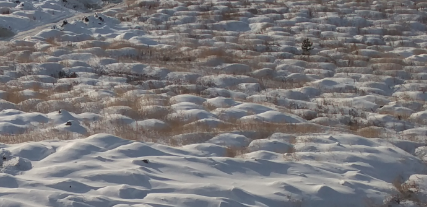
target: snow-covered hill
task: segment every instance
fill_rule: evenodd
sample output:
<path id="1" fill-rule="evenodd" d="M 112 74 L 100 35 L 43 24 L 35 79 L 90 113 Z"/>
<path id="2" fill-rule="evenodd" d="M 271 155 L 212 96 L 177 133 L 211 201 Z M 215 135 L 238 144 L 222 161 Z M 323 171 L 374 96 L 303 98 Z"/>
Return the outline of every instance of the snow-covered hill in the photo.
<path id="1" fill-rule="evenodd" d="M 86 13 L 93 10 L 102 8 L 105 4 L 100 0 L 65 0 L 47 1 L 10 0 L 6 1 L 0 1 L 0 9 L 1 13 L 0 20 L 0 27 L 3 31 L 0 37 L 1 39 L 10 40 L 8 39 L 16 34 L 24 32 L 25 35 L 29 36 L 33 35 L 30 33 L 25 33 L 25 31 L 37 29 L 39 30 L 49 28 L 58 22 L 69 18 L 73 18 L 76 16 L 81 16 Z"/>

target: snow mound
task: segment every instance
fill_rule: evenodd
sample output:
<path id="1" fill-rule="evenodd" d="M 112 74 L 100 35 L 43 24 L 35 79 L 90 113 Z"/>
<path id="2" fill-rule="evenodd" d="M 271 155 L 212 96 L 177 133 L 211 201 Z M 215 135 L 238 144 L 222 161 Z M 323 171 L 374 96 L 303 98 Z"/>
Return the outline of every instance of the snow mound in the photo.
<path id="1" fill-rule="evenodd" d="M 321 204 L 326 207 L 330 202 L 346 205 L 351 203 L 355 204 L 374 188 L 377 193 L 371 197 L 379 202 L 389 191 L 389 187 L 394 178 L 401 173 L 399 169 L 406 169 L 402 175 L 406 178 L 426 170 L 417 158 L 392 145 L 386 146 L 379 140 L 344 134 L 312 136 L 310 142 L 301 142 L 308 137 L 296 137 L 291 135 L 276 133 L 268 139 L 251 140 L 240 134 L 224 133 L 209 139 L 211 143 L 193 144 L 182 147 L 168 147 L 158 144 L 129 141 L 107 134 L 98 134 L 82 139 L 66 141 L 53 141 L 7 145 L 2 146 L 1 155 L 7 158 L 2 162 L 1 188 L 7 188 L 1 200 L 7 205 L 30 199 L 48 205 L 54 200 L 64 202 L 77 202 L 92 206 L 150 206 L 155 202 L 165 206 L 277 206 L 283 204 L 283 195 L 288 195 L 295 199 L 305 198 L 307 205 Z M 223 157 L 230 151 L 226 147 L 247 147 L 252 151 L 239 158 Z M 300 162 L 289 162 L 291 152 L 295 153 Z M 416 149 L 416 155 L 423 157 L 425 151 L 422 147 Z M 390 162 L 396 157 L 400 157 L 403 162 Z M 318 160 L 309 165 L 303 160 Z M 45 195 L 45 197 L 27 197 L 31 195 Z M 31 157 L 31 161 L 23 157 Z M 19 186 L 19 190 L 12 190 Z"/>

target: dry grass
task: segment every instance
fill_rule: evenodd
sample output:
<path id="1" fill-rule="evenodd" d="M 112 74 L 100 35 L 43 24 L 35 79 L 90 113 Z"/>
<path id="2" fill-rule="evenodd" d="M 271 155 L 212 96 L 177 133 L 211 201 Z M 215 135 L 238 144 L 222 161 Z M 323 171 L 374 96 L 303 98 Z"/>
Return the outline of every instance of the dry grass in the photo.
<path id="1" fill-rule="evenodd" d="M 405 65 L 403 58 L 395 58 L 397 57 L 387 58 L 384 57 L 380 58 L 371 58 L 369 62 L 372 64 L 381 63 L 388 63 L 391 65 L 384 65 L 384 67 L 390 66 L 388 67 L 395 68 L 393 67 L 399 68 L 399 66 L 396 66 L 399 65 Z"/>
<path id="2" fill-rule="evenodd" d="M 258 133 L 260 138 L 264 138 L 268 137 L 272 134 L 278 132 L 296 134 L 318 133 L 322 131 L 322 127 L 317 125 L 305 123 L 293 124 L 279 124 L 266 122 L 252 121 L 226 120 L 228 121 L 215 127 L 210 126 L 205 124 L 185 125 L 182 119 L 178 119 L 176 120 L 166 120 L 171 126 L 171 130 L 167 134 L 168 136 L 175 135 L 186 133 L 207 132 L 222 133 L 240 131 L 253 131 Z"/>
<path id="3" fill-rule="evenodd" d="M 355 130 L 355 134 L 368 138 L 378 138 L 382 137 L 383 133 L 384 133 L 384 129 L 379 127 L 371 126 L 369 127 L 367 127 L 359 129 L 356 132 Z"/>
<path id="4" fill-rule="evenodd" d="M 46 42 L 47 43 L 54 47 L 59 46 L 61 45 L 56 37 L 50 37 L 45 40 Z"/>
<path id="5" fill-rule="evenodd" d="M 427 50 L 426 49 L 422 49 L 418 48 L 419 49 L 415 49 L 412 51 L 414 55 L 418 55 L 427 54 Z"/>
<path id="6" fill-rule="evenodd" d="M 225 12 L 225 11 L 220 14 L 220 17 L 221 15 L 223 21 L 232 20 L 239 20 L 241 16 L 243 15 L 239 13 L 237 9 L 230 9 L 229 11 Z"/>
<path id="7" fill-rule="evenodd" d="M 246 38 L 244 34 L 240 34 L 237 38 L 227 42 L 225 31 L 215 31 L 211 33 L 217 40 L 227 43 L 232 49 L 226 50 L 221 48 L 202 46 L 198 41 L 202 36 L 195 31 L 186 35 L 176 30 L 175 30 L 178 38 L 172 41 L 173 48 L 161 49 L 154 47 L 137 45 L 125 40 L 115 40 L 110 42 L 86 41 L 79 44 L 79 49 L 83 49 L 95 47 L 100 47 L 105 50 L 117 50 L 125 48 L 132 48 L 138 50 L 138 55 L 131 57 L 118 57 L 119 62 L 142 62 L 151 66 L 166 67 L 174 71 L 190 71 L 195 68 L 200 69 L 198 61 L 205 61 L 210 58 L 217 58 L 226 63 L 247 63 L 252 68 L 258 68 L 256 61 L 261 62 L 260 60 L 251 61 L 262 53 L 255 50 L 257 45 L 275 46 L 274 41 L 270 40 L 259 43 L 258 39 Z M 124 123 L 115 125 L 112 129 L 112 133 L 127 139 L 140 140 L 159 140 L 176 146 L 177 141 L 169 138 L 173 136 L 185 133 L 200 133 L 205 132 L 218 133 L 238 131 L 257 131 L 260 138 L 264 138 L 275 132 L 280 132 L 301 134 L 321 132 L 323 128 L 317 125 L 309 124 L 280 124 L 252 121 L 244 122 L 236 120 L 223 120 L 227 122 L 214 127 L 201 123 L 191 123 L 198 120 L 187 117 L 167 117 L 173 112 L 167 100 L 159 104 L 159 100 L 151 96 L 134 96 L 127 94 L 125 89 L 117 89 L 115 98 L 105 103 L 102 107 L 119 106 L 129 106 L 135 113 L 130 116 L 135 119 L 146 119 L 150 118 L 162 120 L 170 125 L 170 129 L 159 131 L 150 131 L 128 126 Z M 355 52 L 355 55 L 350 54 L 343 57 L 349 60 L 349 66 L 358 60 L 369 62 L 375 70 L 401 70 L 405 64 L 401 58 L 384 55 L 374 58 L 358 55 L 357 51 L 367 46 L 362 44 L 344 43 L 336 38 L 320 38 L 316 43 L 325 48 L 334 48 L 337 52 L 348 53 Z M 134 0 L 126 0 L 127 11 L 121 14 L 122 20 L 139 17 L 156 12 L 156 9 L 174 7 L 176 3 L 169 5 L 161 5 L 165 3 L 146 1 L 138 2 Z M 208 3 L 206 9 L 199 13 L 199 18 L 208 22 L 213 19 L 228 20 L 238 19 L 244 15 L 241 10 L 236 10 L 230 2 L 229 11 L 220 13 L 211 12 Z M 283 81 L 263 78 L 258 80 L 263 88 L 287 89 L 300 88 L 307 85 L 303 82 Z M 349 127 L 354 133 L 366 137 L 381 137 L 383 129 L 358 125 Z M 19 103 L 27 99 L 19 93 L 23 88 L 4 87 L 4 99 L 13 103 Z M 327 6 L 317 7 L 320 11 L 309 9 L 310 17 L 326 15 L 320 12 L 337 10 L 336 4 Z M 262 11 L 260 8 L 273 8 L 277 5 L 284 5 L 283 1 L 262 5 L 257 5 L 257 9 L 247 10 L 255 15 Z M 45 100 L 49 99 L 50 91 L 39 88 L 32 89 L 40 93 L 39 99 Z M 52 46 L 49 50 L 60 48 L 62 44 L 55 38 L 50 38 L 45 41 Z M 26 46 L 12 46 L 14 51 L 35 51 L 34 47 Z M 106 130 L 100 121 L 97 126 L 93 125 L 89 126 L 93 132 Z M 175 93 L 180 94 L 190 93 L 183 88 L 179 88 Z M 426 53 L 425 49 L 419 49 L 413 52 L 420 55 Z M 215 106 L 208 104 L 203 105 L 208 110 L 215 110 Z M 187 6 L 201 3 L 186 1 L 181 1 Z M 151 106 L 163 107 L 164 110 L 149 110 Z M 245 0 L 240 3 L 247 6 L 254 4 Z M 4 49 L 1 54 L 7 55 L 12 50 Z M 30 62 L 34 60 L 23 58 L 18 62 Z M 368 1 L 358 0 L 356 4 L 363 5 Z M 236 154 L 242 149 L 229 148 Z M 293 12 L 298 12 L 303 8 L 293 7 Z M 277 104 L 278 99 L 272 98 L 268 101 Z M 116 76 L 133 74 L 115 74 L 102 74 Z M 63 65 L 68 68 L 68 63 L 64 60 Z M 164 93 L 163 89 L 153 90 Z M 139 80 L 132 83 L 140 83 L 144 80 Z M 318 0 L 319 5 L 325 4 Z M 266 27 L 273 26 L 266 23 Z M 186 46 L 188 50 L 181 50 Z M 295 56 L 296 59 L 303 56 Z M 304 117 L 310 119 L 315 117 Z"/>
<path id="8" fill-rule="evenodd" d="M 295 81 L 287 80 L 279 81 L 267 78 L 262 78 L 258 80 L 262 89 L 266 89 L 270 88 L 275 89 L 291 89 L 300 88 L 306 85 L 307 82 L 301 81 Z"/>
<path id="9" fill-rule="evenodd" d="M 9 8 L 2 8 L 1 14 L 3 15 L 7 15 L 11 13 Z"/>
<path id="10" fill-rule="evenodd" d="M 400 112 L 390 111 L 382 111 L 378 113 L 381 114 L 387 114 L 395 117 L 396 119 L 401 120 L 408 120 L 411 114 L 399 113 Z"/>
<path id="11" fill-rule="evenodd" d="M 266 138 L 277 132 L 297 134 L 305 134 L 318 133 L 324 131 L 321 127 L 311 124 L 281 124 L 250 122 L 237 122 L 220 125 L 216 127 L 212 127 L 202 124 L 193 124 L 187 125 L 180 119 L 166 119 L 166 121 L 169 125 L 169 128 L 157 130 L 153 129 L 147 130 L 140 126 L 134 126 L 121 122 L 110 122 L 109 119 L 104 119 L 102 120 L 83 123 L 89 132 L 88 135 L 99 133 L 109 133 L 125 139 L 141 141 L 147 141 L 165 144 L 167 145 L 178 146 L 193 143 L 201 143 L 206 141 L 204 134 L 208 133 L 213 135 L 221 133 L 243 131 L 253 131 L 258 133 L 258 138 Z M 28 138 L 30 133 L 38 134 L 33 132 L 29 132 L 21 135 L 12 135 L 6 140 L 13 140 L 14 143 L 35 140 L 44 140 L 41 138 Z M 240 148 L 230 148 L 227 153 L 230 158 L 247 152 L 246 149 Z M 183 134 L 193 134 L 191 139 L 187 140 L 178 140 L 173 138 L 174 136 Z M 44 139 L 54 139 L 55 134 L 45 134 Z M 153 118 L 162 119 L 162 115 L 156 114 L 161 117 L 156 117 L 152 115 L 154 117 L 143 117 L 146 118 Z M 294 153 L 294 151 L 287 151 L 287 153 Z M 195 120 L 190 120 L 190 122 Z"/>
<path id="12" fill-rule="evenodd" d="M 137 55 L 133 56 L 119 56 L 114 58 L 120 62 L 125 63 L 140 62 L 144 62 L 144 64 L 148 64 L 154 67 L 164 67 L 176 70 L 177 71 L 189 71 L 195 67 L 194 64 L 195 57 L 189 54 L 184 53 L 179 50 L 179 48 L 169 49 L 171 48 L 156 48 L 143 45 L 136 45 L 126 40 L 116 40 L 100 47 L 107 51 L 117 50 L 125 48 L 132 48 L 137 50 Z M 79 48 L 90 48 L 94 44 L 90 42 L 86 42 L 88 43 L 81 44 Z M 102 55 L 99 57 L 105 57 L 112 58 L 107 55 Z M 113 76 L 115 74 L 108 74 Z"/>
<path id="13" fill-rule="evenodd" d="M 219 108 L 214 105 L 208 102 L 204 102 L 203 105 L 206 110 L 211 111 L 216 110 L 214 109 Z"/>
<path id="14" fill-rule="evenodd" d="M 198 49 L 197 56 L 198 59 L 202 59 L 210 57 L 217 57 L 222 58 L 225 60 L 230 60 L 226 62 L 231 62 L 230 57 L 231 54 L 228 54 L 226 51 L 219 48 L 205 47 L 200 47 L 196 49 Z"/>
<path id="15" fill-rule="evenodd" d="M 108 133 L 125 139 L 138 141 L 151 142 L 169 145 L 172 146 L 178 146 L 183 145 L 176 140 L 175 140 L 170 137 L 163 136 L 166 130 L 159 131 L 155 130 L 147 130 L 140 126 L 132 126 L 128 124 L 121 122 L 111 122 L 108 119 L 102 120 L 90 122 L 84 124 L 88 129 L 90 135 L 101 133 Z"/>
<path id="16" fill-rule="evenodd" d="M 292 146 L 292 147 L 288 149 L 286 153 L 283 154 L 283 156 L 284 160 L 289 161 L 296 162 L 301 160 L 301 157 L 295 152 L 297 152 L 295 148 L 295 147 Z"/>
<path id="17" fill-rule="evenodd" d="M 132 18 L 137 17 L 135 18 L 152 14 L 156 12 L 160 5 L 160 2 L 150 1 L 142 1 L 138 2 L 134 0 L 127 0 L 124 2 L 127 6 L 125 12 L 116 14 L 116 16 L 115 17 L 121 21 L 125 22 L 126 21 L 131 21 Z"/>
<path id="18" fill-rule="evenodd" d="M 32 53 L 36 51 L 35 47 L 31 45 L 18 45 L 11 43 L 7 43 L 3 45 L 2 44 L 2 49 L 0 51 L 0 55 L 5 59 L 3 60 L 11 61 L 17 63 L 26 63 L 33 62 L 33 60 L 28 56 Z"/>
<path id="19" fill-rule="evenodd" d="M 400 176 L 393 180 L 392 184 L 395 188 L 397 190 L 397 194 L 393 195 L 386 199 L 386 203 L 399 203 L 403 201 L 412 201 L 423 206 L 425 206 L 418 202 L 420 202 L 419 197 L 418 199 L 417 195 L 420 191 L 420 187 L 419 186 L 416 182 L 412 181 L 408 182 L 403 182 L 402 178 Z"/>
<path id="20" fill-rule="evenodd" d="M 59 131 L 53 128 L 54 127 L 50 127 L 42 131 L 33 130 L 29 130 L 23 133 L 15 134 L 0 134 L 0 142 L 2 143 L 9 144 L 13 144 L 27 142 L 35 142 L 49 140 L 70 140 L 78 138 L 82 138 L 84 136 L 78 136 L 80 135 L 67 131 Z"/>
<path id="21" fill-rule="evenodd" d="M 418 183 L 414 181 L 404 182 L 402 178 L 402 176 L 398 176 L 393 180 L 391 184 L 392 184 L 396 193 L 392 194 L 391 194 L 384 199 L 383 203 L 379 204 L 373 200 L 371 199 L 367 199 L 366 202 L 367 206 L 372 207 L 386 207 L 398 205 L 402 205 L 402 203 L 406 201 L 410 201 L 414 203 L 415 206 L 423 206 L 423 207 L 427 206 L 427 203 L 420 201 L 419 196 L 421 189 Z"/>
<path id="22" fill-rule="evenodd" d="M 129 94 L 124 93 L 117 95 L 119 96 L 108 102 L 104 105 L 105 107 L 118 106 L 127 106 L 131 108 L 135 113 L 128 115 L 132 118 L 137 120 L 144 119 L 157 119 L 164 120 L 167 114 L 171 112 L 169 100 L 167 99 L 159 99 L 154 96 L 150 95 L 145 95 L 137 97 Z M 150 107 L 160 107 L 165 110 L 150 110 Z"/>
<path id="23" fill-rule="evenodd" d="M 108 44 L 108 46 L 102 47 L 104 50 L 111 49 L 120 49 L 124 48 L 129 47 L 137 49 L 142 49 L 142 48 L 128 41 L 124 40 L 115 40 Z M 90 46 L 89 44 L 88 46 Z"/>
<path id="24" fill-rule="evenodd" d="M 231 157 L 232 158 L 241 156 L 247 153 L 248 151 L 248 149 L 243 147 L 234 147 L 230 146 L 226 148 L 225 155 L 223 156 L 227 157 Z"/>
<path id="25" fill-rule="evenodd" d="M 131 109 L 139 110 L 141 107 L 138 103 L 139 98 L 137 97 L 122 94 L 121 96 L 120 94 L 112 99 L 111 99 L 107 102 L 106 102 L 104 106 L 106 107 L 117 106 L 127 106 L 133 108 Z"/>
<path id="26" fill-rule="evenodd" d="M 371 66 L 374 71 L 391 70 L 403 70 L 403 66 L 399 64 L 393 63 L 392 64 L 390 59 L 390 62 L 386 63 L 376 63 L 371 65 Z"/>
<path id="27" fill-rule="evenodd" d="M 4 90 L 4 94 L 2 98 L 3 99 L 12 103 L 18 104 L 19 103 L 28 99 L 29 98 L 25 97 L 21 91 L 25 90 L 24 88 L 20 87 L 14 87 L 7 85 L 0 85 L 0 90 Z M 25 88 L 35 92 L 35 96 L 31 97 L 32 98 L 45 100 L 47 99 L 50 94 L 51 96 L 52 91 L 47 89 L 41 89 L 40 85 L 38 84 L 33 84 L 31 88 Z"/>
<path id="28" fill-rule="evenodd" d="M 176 121 L 176 125 L 164 130 L 148 130 L 138 126 L 134 126 L 121 122 L 111 122 L 107 119 L 96 121 L 83 121 L 82 123 L 88 130 L 88 134 L 78 134 L 65 131 L 59 131 L 47 123 L 41 125 L 33 129 L 17 134 L 6 134 L 0 135 L 0 142 L 7 143 L 17 143 L 47 140 L 67 140 L 86 137 L 98 133 L 109 133 L 125 139 L 148 142 L 152 142 L 174 146 L 180 146 L 192 143 L 198 143 L 206 141 L 202 134 L 209 133 L 213 135 L 218 133 L 242 131 L 256 131 L 264 134 L 258 138 L 265 138 L 276 132 L 281 132 L 297 134 L 317 133 L 323 131 L 319 128 L 302 124 L 281 124 L 259 123 L 248 123 L 230 126 L 226 125 L 216 128 L 210 132 L 204 128 L 200 128 L 200 126 L 195 126 L 191 129 L 183 127 Z M 249 152 L 247 148 L 227 147 L 224 157 L 237 157 Z M 294 147 L 285 152 L 284 159 L 292 158 L 292 162 L 299 160 Z M 189 140 L 185 141 L 173 138 L 174 135 L 179 135 L 184 133 L 193 133 L 193 137 Z M 39 131 L 43 128 L 46 130 Z"/>
<path id="29" fill-rule="evenodd" d="M 128 6 L 126 7 L 130 7 L 130 6 L 135 4 L 136 0 L 125 0 L 124 3 Z"/>
<path id="30" fill-rule="evenodd" d="M 3 85 L 2 90 L 5 91 L 5 92 L 2 98 L 3 99 L 12 103 L 14 103 L 16 104 L 21 102 L 27 99 L 20 93 L 21 89 L 19 88 L 10 88 L 6 86 L 4 86 Z"/>

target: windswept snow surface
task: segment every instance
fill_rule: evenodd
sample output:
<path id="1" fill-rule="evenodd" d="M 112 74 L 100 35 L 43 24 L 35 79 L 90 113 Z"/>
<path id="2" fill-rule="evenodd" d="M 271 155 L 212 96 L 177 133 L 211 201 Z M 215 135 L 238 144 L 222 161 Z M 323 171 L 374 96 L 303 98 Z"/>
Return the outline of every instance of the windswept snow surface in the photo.
<path id="1" fill-rule="evenodd" d="M 4 29 L 0 37 L 1 40 L 20 39 L 18 38 L 34 35 L 34 31 L 40 31 L 62 23 L 63 20 L 82 18 L 84 14 L 90 14 L 105 5 L 101 0 L 86 0 L 78 1 L 74 0 L 48 1 L 9 0 L 5 1 L 4 0 L 0 2 L 2 15 L 0 17 L 0 28 Z M 13 34 L 20 34 L 16 36 L 10 37 Z M 112 8 L 113 4 L 107 6 Z"/>
<path id="2" fill-rule="evenodd" d="M 419 1 L 356 1 L 348 0 L 326 1 L 261 0 L 253 1 L 228 1 L 127 0 L 123 2 L 110 2 L 98 0 L 26 0 L 12 1 L 0 0 L 0 36 L 3 40 L 0 53 L 0 206 L 11 207 L 43 206 L 66 207 L 339 207 L 425 207 L 427 203 L 427 93 L 427 25 L 426 3 Z M 301 45 L 306 38 L 313 42 L 313 50 L 303 52 Z"/>
<path id="3" fill-rule="evenodd" d="M 299 206 L 364 206 L 363 199 L 381 203 L 384 197 L 393 192 L 391 183 L 397 175 L 407 179 L 412 175 L 425 173 L 426 167 L 419 159 L 382 139 L 368 139 L 348 134 L 337 134 L 332 136 L 323 134 L 296 137 L 297 142 L 310 137 L 311 143 L 296 143 L 297 161 L 279 152 L 290 144 L 284 141 L 289 135 L 277 134 L 268 139 L 256 141 L 260 148 L 237 158 L 223 157 L 227 147 L 209 143 L 194 144 L 181 147 L 170 147 L 158 144 L 129 141 L 107 134 L 97 134 L 86 138 L 68 141 L 44 141 L 2 146 L 0 153 L 3 157 L 0 179 L 1 206 L 116 206 L 190 207 L 211 206 L 245 207 Z M 419 178 L 422 182 L 427 182 L 424 178 Z"/>

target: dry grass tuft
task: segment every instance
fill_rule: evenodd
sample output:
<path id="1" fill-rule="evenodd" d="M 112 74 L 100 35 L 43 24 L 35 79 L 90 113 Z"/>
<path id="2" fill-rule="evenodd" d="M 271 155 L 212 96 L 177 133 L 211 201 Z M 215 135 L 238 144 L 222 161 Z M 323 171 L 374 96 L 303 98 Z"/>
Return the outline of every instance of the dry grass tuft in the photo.
<path id="1" fill-rule="evenodd" d="M 25 97 L 20 93 L 21 89 L 17 88 L 12 88 L 4 87 L 1 89 L 5 91 L 5 92 L 2 98 L 3 99 L 12 103 L 14 103 L 16 104 L 21 102 L 25 100 Z"/>
<path id="2" fill-rule="evenodd" d="M 284 160 L 289 161 L 294 161 L 292 162 L 300 161 L 301 159 L 301 157 L 295 152 L 297 152 L 295 147 L 292 146 L 292 147 L 288 149 L 286 153 L 283 154 L 283 156 Z"/>
<path id="3" fill-rule="evenodd" d="M 52 46 L 57 47 L 55 46 L 60 46 L 60 44 L 56 37 L 50 37 L 45 40 L 45 41 Z"/>
<path id="4" fill-rule="evenodd" d="M 232 158 L 240 156 L 248 152 L 248 149 L 243 147 L 236 147 L 228 146 L 226 149 L 225 153 L 225 157 L 230 157 Z"/>
<path id="5" fill-rule="evenodd" d="M 115 40 L 113 41 L 109 44 L 110 45 L 104 47 L 103 49 L 119 49 L 129 47 L 133 48 L 137 48 L 138 47 L 134 44 L 128 41 L 124 40 Z"/>
<path id="6" fill-rule="evenodd" d="M 23 95 L 22 91 L 25 89 L 21 87 L 16 87 L 5 85 L 1 84 L 3 85 L 0 85 L 0 90 L 4 91 L 4 93 L 2 99 L 17 104 L 28 99 L 27 97 Z M 48 89 L 41 89 L 40 85 L 38 84 L 34 84 L 29 88 L 25 88 L 35 92 L 35 96 L 34 96 L 30 98 L 45 100 L 49 97 L 48 96 L 52 94 L 52 91 Z"/>
<path id="7" fill-rule="evenodd" d="M 403 180 L 400 176 L 393 180 L 392 184 L 397 191 L 397 193 L 388 197 L 385 202 L 387 204 L 398 204 L 404 201 L 411 201 L 417 204 L 419 204 L 419 206 L 423 206 L 427 205 L 424 203 L 420 203 L 420 200 L 417 195 L 420 191 L 420 186 L 414 181 L 407 182 L 403 182 Z"/>
<path id="8" fill-rule="evenodd" d="M 382 137 L 383 133 L 384 133 L 384 129 L 380 127 L 370 126 L 371 127 L 367 127 L 359 129 L 355 132 L 355 134 L 368 138 L 378 138 Z"/>

